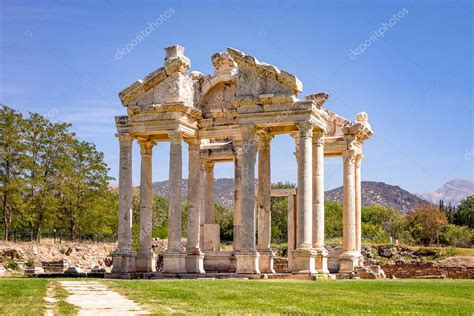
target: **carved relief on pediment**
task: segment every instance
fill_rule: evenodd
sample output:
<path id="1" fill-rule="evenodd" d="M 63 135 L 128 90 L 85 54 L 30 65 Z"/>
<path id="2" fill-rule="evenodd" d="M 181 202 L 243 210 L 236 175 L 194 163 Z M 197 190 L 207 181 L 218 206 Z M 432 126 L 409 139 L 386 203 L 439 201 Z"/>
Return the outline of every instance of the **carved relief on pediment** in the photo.
<path id="1" fill-rule="evenodd" d="M 201 105 L 201 109 L 203 113 L 203 116 L 208 118 L 213 117 L 212 113 L 218 112 L 222 113 L 235 111 L 235 107 L 233 106 L 232 102 L 235 97 L 236 88 L 236 84 L 233 82 L 226 82 L 224 83 L 220 83 L 212 88 L 203 96 Z"/>

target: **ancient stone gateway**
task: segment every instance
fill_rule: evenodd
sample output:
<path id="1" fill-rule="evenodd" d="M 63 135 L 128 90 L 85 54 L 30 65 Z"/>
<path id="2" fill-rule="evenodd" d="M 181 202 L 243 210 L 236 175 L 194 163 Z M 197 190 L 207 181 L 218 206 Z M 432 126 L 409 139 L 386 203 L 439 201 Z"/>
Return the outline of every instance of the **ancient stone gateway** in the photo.
<path id="1" fill-rule="evenodd" d="M 113 273 L 154 272 L 156 260 L 152 251 L 152 148 L 158 142 L 170 142 L 169 183 L 170 187 L 168 248 L 163 255 L 163 273 L 179 273 L 232 272 L 243 274 L 274 273 L 273 264 L 274 254 L 270 246 L 271 203 L 270 160 L 270 144 L 274 135 L 286 133 L 295 138 L 298 171 L 297 190 L 285 192 L 274 192 L 273 195 L 289 195 L 289 268 L 292 273 L 328 274 L 324 234 L 324 157 L 342 156 L 344 164 L 343 251 L 339 258 L 341 273 L 348 273 L 363 264 L 361 253 L 361 186 L 360 169 L 363 142 L 373 135 L 365 113 L 358 114 L 354 121 L 349 121 L 321 107 L 329 97 L 326 93 L 310 94 L 300 101 L 296 95 L 302 91 L 302 83 L 293 75 L 235 49 L 230 48 L 211 57 L 215 70 L 213 75 L 204 75 L 198 72 L 188 73 L 190 61 L 184 54 L 184 47 L 176 45 L 166 48 L 165 65 L 122 90 L 119 95 L 128 115 L 115 117 L 120 149 L 118 245 L 113 257 Z M 214 163 L 233 161 L 235 166 L 234 223 L 233 252 L 219 251 L 219 227 L 215 221 L 213 202 Z M 140 246 L 138 252 L 133 251 L 131 244 L 132 164 L 132 140 L 139 142 L 141 156 L 140 205 Z M 182 141 L 189 143 L 189 181 L 187 237 L 186 250 L 181 244 L 182 213 L 181 209 Z M 258 153 L 258 185 L 255 189 L 255 166 Z"/>

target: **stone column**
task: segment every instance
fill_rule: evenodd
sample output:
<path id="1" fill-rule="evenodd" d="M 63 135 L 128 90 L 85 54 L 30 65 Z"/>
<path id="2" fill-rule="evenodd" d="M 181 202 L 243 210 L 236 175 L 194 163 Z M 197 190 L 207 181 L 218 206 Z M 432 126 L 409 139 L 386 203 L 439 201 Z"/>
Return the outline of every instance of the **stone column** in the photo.
<path id="1" fill-rule="evenodd" d="M 298 206 L 297 213 L 297 247 L 293 252 L 293 272 L 300 273 L 316 273 L 315 266 L 315 253 L 312 247 L 312 157 L 312 135 L 313 125 L 308 122 L 299 123 L 299 131 L 298 138 L 299 148 L 297 157 L 298 159 L 298 187 L 297 202 Z"/>
<path id="2" fill-rule="evenodd" d="M 241 189 L 242 169 L 242 162 L 243 152 L 242 145 L 241 141 L 234 141 L 234 151 L 235 149 L 234 158 L 234 169 L 235 173 L 234 178 L 235 183 L 234 194 L 234 214 L 233 219 L 234 223 L 233 238 L 233 245 L 234 253 L 240 250 L 241 246 L 241 205 L 242 193 Z"/>
<path id="3" fill-rule="evenodd" d="M 170 144 L 169 184 L 169 201 L 168 224 L 168 247 L 163 256 L 163 273 L 181 273 L 186 272 L 185 265 L 185 259 L 186 255 L 183 246 L 181 245 L 182 207 L 182 136 L 178 131 L 169 132 Z"/>
<path id="4" fill-rule="evenodd" d="M 219 251 L 220 247 L 220 230 L 219 226 L 215 221 L 214 196 L 214 162 L 208 161 L 204 161 L 205 179 L 205 186 L 204 190 L 205 194 L 204 196 L 205 214 L 203 229 L 203 250 L 207 252 L 208 251 Z"/>
<path id="5" fill-rule="evenodd" d="M 296 247 L 296 216 L 297 210 L 296 195 L 290 194 L 288 197 L 288 257 L 287 255 L 288 263 L 288 271 L 294 271 L 293 264 L 293 258 L 292 254 Z"/>
<path id="6" fill-rule="evenodd" d="M 132 147 L 132 137 L 128 134 L 119 133 L 117 136 L 119 140 L 120 146 L 119 184 L 118 234 L 118 245 L 113 255 L 113 267 L 112 272 L 124 273 L 135 272 L 135 257 L 136 253 L 132 250 L 132 235 L 131 231 L 132 223 Z"/>
<path id="7" fill-rule="evenodd" d="M 152 180 L 152 150 L 155 143 L 152 141 L 147 140 L 145 141 L 139 141 L 141 157 L 140 191 L 140 249 L 136 258 L 136 269 L 140 272 L 151 272 L 156 270 L 156 257 L 152 250 L 152 209 L 153 203 Z"/>
<path id="8" fill-rule="evenodd" d="M 362 230 L 361 213 L 362 209 L 361 200 L 361 162 L 363 157 L 362 154 L 357 154 L 355 162 L 355 215 L 356 221 L 355 225 L 356 245 L 356 249 L 359 260 L 358 261 L 358 266 L 363 266 L 363 257 L 361 253 L 362 248 L 361 237 Z"/>
<path id="9" fill-rule="evenodd" d="M 200 221 L 201 212 L 200 208 L 201 204 L 201 195 L 202 191 L 200 183 L 200 139 L 193 139 L 189 141 L 189 147 L 188 194 L 188 211 L 186 257 L 186 271 L 189 273 L 204 273 L 204 254 L 200 249 L 200 237 L 201 219 Z"/>
<path id="10" fill-rule="evenodd" d="M 318 131 L 313 133 L 313 234 L 312 239 L 313 243 L 313 247 L 316 252 L 315 268 L 318 273 L 327 274 L 329 273 L 327 266 L 328 251 L 325 247 L 324 234 L 325 236 L 324 225 L 324 148 L 324 131 Z"/>
<path id="11" fill-rule="evenodd" d="M 242 132 L 243 140 L 242 182 L 241 185 L 242 192 L 241 211 L 241 247 L 236 254 L 237 264 L 237 273 L 260 273 L 259 266 L 259 255 L 255 247 L 255 187 L 254 183 L 255 179 L 255 165 L 257 145 L 255 138 L 255 129 L 252 127 L 244 127 Z"/>
<path id="12" fill-rule="evenodd" d="M 345 150 L 343 153 L 344 171 L 343 180 L 343 192 L 344 190 L 343 203 L 343 251 L 339 258 L 340 260 L 340 273 L 347 273 L 352 272 L 357 263 L 356 246 L 355 223 L 356 225 L 355 210 L 355 162 L 356 152 L 353 150 Z"/>
<path id="13" fill-rule="evenodd" d="M 275 273 L 273 266 L 273 260 L 275 255 L 270 246 L 271 242 L 271 182 L 270 151 L 270 143 L 273 136 L 267 132 L 263 131 L 259 131 L 257 134 L 258 142 L 258 187 L 257 194 L 258 238 L 257 249 L 260 255 L 260 271 L 263 273 Z"/>

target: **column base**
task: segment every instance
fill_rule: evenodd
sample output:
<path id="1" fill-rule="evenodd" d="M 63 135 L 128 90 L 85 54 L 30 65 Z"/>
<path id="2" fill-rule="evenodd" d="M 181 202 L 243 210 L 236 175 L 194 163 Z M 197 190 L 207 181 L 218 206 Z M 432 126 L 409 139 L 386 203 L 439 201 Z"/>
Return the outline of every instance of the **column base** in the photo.
<path id="1" fill-rule="evenodd" d="M 136 252 L 132 251 L 128 251 L 130 252 L 117 252 L 113 254 L 113 263 L 112 272 L 117 273 L 126 273 L 135 272 L 136 270 L 136 265 L 135 260 Z"/>
<path id="2" fill-rule="evenodd" d="M 317 274 L 315 267 L 315 260 L 316 252 L 311 249 L 297 249 L 292 252 L 293 261 L 292 264 L 292 268 L 291 273 Z"/>
<path id="3" fill-rule="evenodd" d="M 204 253 L 200 253 L 196 254 L 192 253 L 194 254 L 186 254 L 185 263 L 185 268 L 187 273 L 196 273 L 200 274 L 205 273 L 204 266 Z"/>
<path id="4" fill-rule="evenodd" d="M 315 248 L 316 253 L 315 260 L 315 267 L 316 271 L 320 274 L 328 274 L 330 273 L 328 269 L 328 251 L 323 247 L 321 248 Z"/>
<path id="5" fill-rule="evenodd" d="M 174 252 L 176 253 L 166 252 L 166 250 L 163 254 L 163 268 L 162 272 L 165 273 L 185 273 L 186 271 L 186 254 L 184 253 L 180 253 Z"/>
<path id="6" fill-rule="evenodd" d="M 254 251 L 240 251 L 235 253 L 236 261 L 237 264 L 236 273 L 245 274 L 258 274 L 260 273 L 259 264 L 259 260 L 260 256 L 258 252 Z"/>
<path id="7" fill-rule="evenodd" d="M 259 269 L 261 273 L 275 273 L 274 267 L 273 264 L 275 256 L 275 253 L 271 250 L 273 249 L 267 249 L 263 250 L 258 250 L 259 256 L 260 254 L 259 263 Z"/>
<path id="8" fill-rule="evenodd" d="M 363 255 L 359 252 L 357 254 L 357 266 L 360 267 L 364 267 L 364 259 Z"/>
<path id="9" fill-rule="evenodd" d="M 204 224 L 202 225 L 203 233 L 203 250 L 206 251 L 219 251 L 220 247 L 220 228 L 219 224 Z"/>
<path id="10" fill-rule="evenodd" d="M 136 272 L 151 272 L 156 271 L 156 267 L 157 257 L 153 252 L 141 253 L 139 252 L 136 256 L 135 260 Z"/>
<path id="11" fill-rule="evenodd" d="M 344 252 L 339 256 L 339 260 L 340 266 L 339 273 L 349 273 L 353 272 L 355 267 L 357 267 L 359 262 L 359 258 L 355 252 Z"/>

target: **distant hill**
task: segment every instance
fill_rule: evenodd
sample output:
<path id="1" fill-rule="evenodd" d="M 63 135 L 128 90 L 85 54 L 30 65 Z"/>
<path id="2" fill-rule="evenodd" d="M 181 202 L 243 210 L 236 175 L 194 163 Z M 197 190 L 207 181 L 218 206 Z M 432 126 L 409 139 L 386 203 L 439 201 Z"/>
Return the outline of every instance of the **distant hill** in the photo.
<path id="1" fill-rule="evenodd" d="M 406 213 L 416 206 L 429 203 L 425 200 L 397 186 L 387 184 L 382 182 L 366 181 L 361 181 L 362 199 L 362 205 L 364 206 L 381 205 L 382 206 L 396 209 L 403 213 Z M 338 187 L 338 188 L 325 192 L 325 200 L 333 200 L 342 202 L 343 198 L 343 192 L 342 187 Z"/>
<path id="2" fill-rule="evenodd" d="M 403 213 L 407 212 L 412 208 L 418 205 L 428 203 L 428 202 L 413 194 L 396 186 L 386 184 L 382 182 L 362 181 L 362 204 L 365 206 L 375 205 L 376 204 L 397 209 Z M 224 179 L 216 179 L 214 187 L 215 202 L 230 208 L 233 204 L 234 184 L 234 179 L 222 178 Z M 168 197 L 168 181 L 162 181 L 153 183 L 153 191 L 162 196 Z M 325 200 L 333 200 L 341 202 L 343 196 L 342 187 L 325 192 Z M 182 194 L 184 200 L 187 195 L 187 179 L 183 180 L 183 187 Z"/>
<path id="3" fill-rule="evenodd" d="M 453 179 L 445 184 L 441 187 L 432 193 L 425 193 L 420 195 L 425 199 L 433 203 L 437 203 L 441 200 L 443 200 L 445 205 L 447 205 L 450 203 L 453 205 L 457 205 L 465 198 L 470 195 L 474 195 L 474 181 L 466 179 Z"/>

